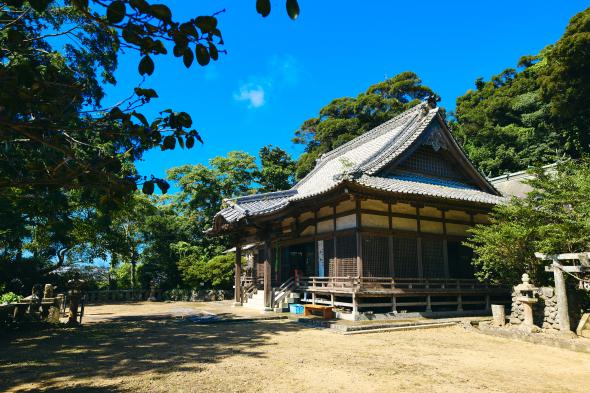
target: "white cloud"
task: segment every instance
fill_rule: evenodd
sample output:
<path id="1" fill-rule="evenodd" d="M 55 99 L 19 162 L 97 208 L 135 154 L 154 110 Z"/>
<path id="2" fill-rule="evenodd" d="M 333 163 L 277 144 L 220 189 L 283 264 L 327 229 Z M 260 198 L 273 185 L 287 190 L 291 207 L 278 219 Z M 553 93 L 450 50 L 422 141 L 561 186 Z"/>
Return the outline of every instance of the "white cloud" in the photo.
<path id="1" fill-rule="evenodd" d="M 248 101 L 249 103 L 248 108 L 259 108 L 265 104 L 265 91 L 263 87 L 259 85 L 245 84 L 240 87 L 239 92 L 234 94 L 234 99 L 238 101 Z"/>
<path id="2" fill-rule="evenodd" d="M 285 89 L 289 89 L 296 85 L 299 79 L 299 70 L 297 62 L 292 55 L 273 55 L 267 62 L 267 71 L 263 74 L 249 76 L 246 83 L 242 83 L 239 89 L 233 96 L 234 100 L 248 102 L 248 108 L 259 108 L 266 104 L 269 100 L 269 96 L 275 96 Z"/>

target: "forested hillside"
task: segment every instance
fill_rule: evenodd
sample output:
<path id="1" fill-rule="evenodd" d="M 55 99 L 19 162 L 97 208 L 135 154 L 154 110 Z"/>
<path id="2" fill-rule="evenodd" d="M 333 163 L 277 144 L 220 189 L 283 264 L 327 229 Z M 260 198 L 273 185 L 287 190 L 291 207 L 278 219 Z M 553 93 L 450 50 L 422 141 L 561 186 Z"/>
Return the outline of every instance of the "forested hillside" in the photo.
<path id="1" fill-rule="evenodd" d="M 525 169 L 529 166 L 553 162 L 559 158 L 568 157 L 578 158 L 587 154 L 590 150 L 590 8 L 573 17 L 561 39 L 545 48 L 537 55 L 522 57 L 515 68 L 508 68 L 486 82 L 480 78 L 475 83 L 476 88 L 457 98 L 455 117 L 452 126 L 455 135 L 470 157 L 485 174 L 494 175 Z"/>

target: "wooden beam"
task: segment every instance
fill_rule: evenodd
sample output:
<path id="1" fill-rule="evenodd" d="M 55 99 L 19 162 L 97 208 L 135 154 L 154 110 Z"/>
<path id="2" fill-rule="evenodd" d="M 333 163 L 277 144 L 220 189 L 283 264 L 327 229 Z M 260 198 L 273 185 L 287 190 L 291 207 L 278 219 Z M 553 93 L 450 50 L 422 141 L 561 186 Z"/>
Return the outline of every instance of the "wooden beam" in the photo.
<path id="1" fill-rule="evenodd" d="M 389 222 L 388 224 L 390 233 L 388 237 L 388 257 L 390 276 L 394 278 L 395 272 L 394 262 L 393 243 L 393 235 L 391 235 L 393 229 L 392 214 L 391 216 L 392 210 L 392 204 L 389 200 L 388 204 Z M 392 311 L 396 311 L 395 309 Z"/>
<path id="2" fill-rule="evenodd" d="M 362 239 L 361 234 L 359 230 L 361 223 L 361 202 L 360 198 L 356 198 L 356 239 L 357 263 L 357 276 L 363 276 L 363 271 L 362 250 Z"/>
<path id="3" fill-rule="evenodd" d="M 270 238 L 266 238 L 264 244 L 265 255 L 264 266 L 264 302 L 265 308 L 272 308 L 271 289 L 271 276 L 272 272 L 271 270 L 272 244 Z"/>
<path id="4" fill-rule="evenodd" d="M 239 306 L 243 305 L 243 300 L 241 284 L 242 267 L 241 262 L 241 246 L 238 241 L 236 244 L 235 261 L 235 278 L 234 305 Z"/>

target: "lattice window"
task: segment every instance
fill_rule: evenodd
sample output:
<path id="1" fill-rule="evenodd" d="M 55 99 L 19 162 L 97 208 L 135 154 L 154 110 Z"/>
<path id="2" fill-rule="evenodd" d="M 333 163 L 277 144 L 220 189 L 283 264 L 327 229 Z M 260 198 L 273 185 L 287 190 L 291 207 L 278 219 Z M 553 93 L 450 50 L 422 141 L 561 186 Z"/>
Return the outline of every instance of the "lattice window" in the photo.
<path id="1" fill-rule="evenodd" d="M 363 276 L 368 277 L 390 277 L 389 260 L 389 253 L 388 238 L 381 236 L 364 236 L 362 246 L 363 270 Z"/>
<path id="2" fill-rule="evenodd" d="M 444 266 L 443 245 L 443 241 L 438 239 L 432 239 L 422 238 L 422 254 L 423 274 L 425 278 L 445 278 Z"/>
<path id="3" fill-rule="evenodd" d="M 333 263 L 331 260 L 330 267 L 330 274 L 333 276 L 343 277 L 352 276 L 350 277 L 357 276 L 357 259 L 356 240 L 356 236 L 336 237 L 337 247 L 337 254 Z"/>
<path id="4" fill-rule="evenodd" d="M 417 240 L 414 238 L 393 238 L 393 248 L 394 266 L 395 276 L 402 278 L 415 278 L 419 277 L 417 251 Z"/>
<path id="5" fill-rule="evenodd" d="M 467 180 L 448 158 L 445 157 L 441 151 L 437 152 L 433 150 L 430 146 L 421 146 L 407 159 L 398 166 L 399 169 L 439 177 L 458 180 Z"/>

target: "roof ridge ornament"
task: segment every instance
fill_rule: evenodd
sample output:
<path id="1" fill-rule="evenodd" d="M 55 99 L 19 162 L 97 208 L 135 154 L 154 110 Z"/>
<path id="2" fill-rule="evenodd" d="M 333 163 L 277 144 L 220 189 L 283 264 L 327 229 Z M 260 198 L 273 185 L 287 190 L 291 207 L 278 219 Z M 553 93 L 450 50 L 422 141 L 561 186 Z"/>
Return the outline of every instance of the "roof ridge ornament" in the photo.
<path id="1" fill-rule="evenodd" d="M 427 103 L 430 108 L 433 109 L 437 107 L 437 101 L 438 103 L 441 99 L 439 95 L 432 93 L 427 99 Z"/>
<path id="2" fill-rule="evenodd" d="M 435 151 L 439 151 L 441 148 L 448 151 L 448 146 L 447 142 L 442 133 L 441 127 L 437 124 L 432 126 L 432 130 L 423 144 L 424 145 L 430 145 Z"/>

